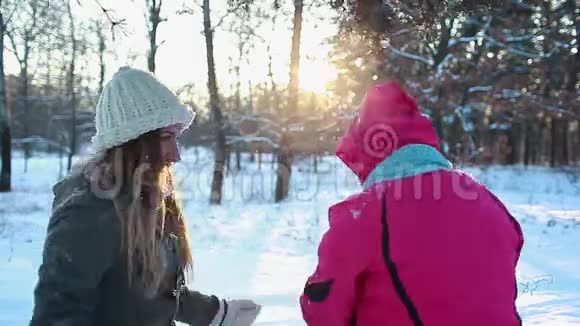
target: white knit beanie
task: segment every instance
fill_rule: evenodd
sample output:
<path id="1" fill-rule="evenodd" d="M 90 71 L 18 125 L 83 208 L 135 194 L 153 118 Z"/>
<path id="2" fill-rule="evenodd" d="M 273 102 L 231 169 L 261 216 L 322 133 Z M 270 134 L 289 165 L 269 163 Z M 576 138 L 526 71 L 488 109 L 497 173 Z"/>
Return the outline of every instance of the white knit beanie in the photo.
<path id="1" fill-rule="evenodd" d="M 195 115 L 189 107 L 180 102 L 176 95 L 154 77 L 151 73 L 123 66 L 112 78 L 105 87 L 98 102 L 96 112 L 96 133 L 92 140 L 92 146 L 95 152 L 100 152 L 137 138 L 147 132 L 176 124 L 182 124 L 182 131 L 189 127 Z"/>

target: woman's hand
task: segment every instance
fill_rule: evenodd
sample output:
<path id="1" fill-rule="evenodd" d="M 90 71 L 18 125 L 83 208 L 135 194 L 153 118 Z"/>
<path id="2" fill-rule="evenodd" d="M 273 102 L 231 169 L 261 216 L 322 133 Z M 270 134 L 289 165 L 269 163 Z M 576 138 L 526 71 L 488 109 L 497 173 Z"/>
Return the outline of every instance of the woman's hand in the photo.
<path id="1" fill-rule="evenodd" d="M 220 300 L 220 306 L 218 311 L 211 324 L 211 326 L 250 326 L 255 320 L 261 310 L 261 306 L 255 303 L 251 300 Z"/>

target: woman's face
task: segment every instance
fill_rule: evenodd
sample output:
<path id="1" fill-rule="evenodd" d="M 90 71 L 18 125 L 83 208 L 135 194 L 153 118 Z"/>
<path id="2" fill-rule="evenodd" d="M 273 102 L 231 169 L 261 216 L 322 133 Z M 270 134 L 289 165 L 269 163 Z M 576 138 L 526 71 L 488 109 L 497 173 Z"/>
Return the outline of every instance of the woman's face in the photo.
<path id="1" fill-rule="evenodd" d="M 181 157 L 179 152 L 179 148 L 177 143 L 177 139 L 180 134 L 182 129 L 180 124 L 176 124 L 171 126 L 165 127 L 160 129 L 161 145 L 161 158 L 164 166 L 169 166 L 181 160 Z"/>

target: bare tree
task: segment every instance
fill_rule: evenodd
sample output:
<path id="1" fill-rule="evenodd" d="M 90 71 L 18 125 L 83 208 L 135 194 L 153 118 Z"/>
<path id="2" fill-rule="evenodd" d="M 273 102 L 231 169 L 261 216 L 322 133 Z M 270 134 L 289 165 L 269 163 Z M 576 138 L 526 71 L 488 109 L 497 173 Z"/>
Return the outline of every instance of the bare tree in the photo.
<path id="1" fill-rule="evenodd" d="M 272 94 L 274 97 L 274 101 L 272 111 L 274 112 L 278 112 L 280 105 L 280 98 L 275 80 L 274 81 L 273 66 L 273 59 L 272 55 L 271 46 L 272 40 L 270 39 L 267 44 L 268 64 L 268 77 L 270 80 L 270 87 Z M 272 31 L 273 33 L 276 25 L 277 17 L 277 12 L 272 17 Z"/>
<path id="2" fill-rule="evenodd" d="M 288 112 L 296 112 L 298 105 L 299 82 L 300 48 L 302 24 L 302 16 L 304 4 L 303 0 L 294 0 L 293 36 L 292 37 L 289 90 L 288 107 Z M 288 197 L 289 192 L 290 180 L 292 169 L 292 160 L 291 141 L 289 133 L 283 130 L 278 155 L 277 179 L 275 193 L 275 201 L 278 202 Z"/>
<path id="3" fill-rule="evenodd" d="M 43 94 L 46 96 L 50 95 L 51 89 L 51 83 L 52 77 L 51 77 L 53 62 L 52 64 L 53 55 L 53 51 L 52 46 L 53 36 L 49 33 L 47 36 L 46 42 L 47 46 L 44 52 L 45 61 L 45 81 L 43 89 Z"/>
<path id="4" fill-rule="evenodd" d="M 148 58 L 148 68 L 150 72 L 155 73 L 156 67 L 155 59 L 157 51 L 163 42 L 161 44 L 157 44 L 157 31 L 158 27 L 161 22 L 167 21 L 167 19 L 161 17 L 161 9 L 163 0 L 146 0 L 147 10 L 146 16 L 147 20 L 148 34 L 149 43 Z"/>
<path id="5" fill-rule="evenodd" d="M 1 160 L 2 167 L 0 173 L 0 192 L 6 192 L 11 190 L 11 131 L 10 112 L 7 106 L 6 95 L 6 87 L 4 67 L 4 53 L 6 32 L 10 24 L 14 14 L 21 4 L 21 2 L 14 2 L 7 0 L 0 0 L 0 44 L 2 49 L 0 52 L 0 128 Z"/>
<path id="6" fill-rule="evenodd" d="M 263 42 L 267 41 L 255 32 L 263 24 L 263 19 L 254 19 L 254 17 L 259 18 L 263 18 L 264 14 L 258 6 L 255 12 L 249 5 L 246 10 L 242 10 L 237 13 L 236 18 L 232 23 L 229 32 L 238 36 L 237 45 L 237 57 L 236 64 L 233 64 L 233 59 L 230 60 L 232 66 L 231 71 L 235 73 L 236 79 L 234 86 L 233 104 L 228 119 L 228 125 L 241 131 L 244 127 L 246 122 L 252 121 L 255 116 L 254 91 L 254 86 L 251 80 L 247 80 L 248 86 L 248 93 L 246 105 L 242 105 L 241 87 L 242 89 L 241 70 L 243 64 L 250 65 L 251 61 L 250 53 L 255 48 L 256 40 Z M 250 158 L 253 163 L 256 150 L 253 134 L 252 137 L 240 137 L 234 142 L 227 141 L 227 149 L 231 155 L 235 150 L 236 169 L 241 171 L 241 154 L 242 146 L 250 147 Z M 246 136 L 243 131 L 241 136 Z M 239 120 L 238 122 L 233 120 Z"/>
<path id="7" fill-rule="evenodd" d="M 78 45 L 78 41 L 76 31 L 75 19 L 72 12 L 70 1 L 67 4 L 67 11 L 69 22 L 69 33 L 71 47 L 70 60 L 68 67 L 67 78 L 67 98 L 69 102 L 71 110 L 70 141 L 70 147 L 67 164 L 67 170 L 71 170 L 73 157 L 76 153 L 77 139 L 77 134 L 76 125 L 77 121 L 75 83 L 75 71 Z"/>
<path id="8" fill-rule="evenodd" d="M 214 52 L 213 37 L 214 27 L 211 22 L 211 15 L 210 0 L 203 0 L 203 16 L 204 34 L 206 45 L 206 55 L 208 70 L 208 88 L 210 99 L 210 109 L 215 129 L 215 155 L 213 176 L 211 188 L 210 203 L 219 205 L 222 201 L 222 193 L 224 173 L 224 168 L 226 156 L 226 142 L 224 129 L 223 116 L 220 101 L 215 68 Z"/>
<path id="9" fill-rule="evenodd" d="M 105 73 L 106 69 L 105 62 L 105 56 L 107 48 L 107 39 L 104 32 L 104 26 L 101 20 L 96 20 L 94 26 L 98 42 L 97 47 L 97 51 L 99 59 L 99 66 L 100 68 L 99 72 L 98 91 L 99 96 L 103 92 Z"/>
<path id="10" fill-rule="evenodd" d="M 569 0 L 566 2 L 570 19 L 574 23 L 573 27 L 575 31 L 575 53 L 570 50 L 570 56 L 568 72 L 568 82 L 566 88 L 570 99 L 578 99 L 578 92 L 579 86 L 578 86 L 580 71 L 580 6 L 576 0 Z M 576 143 L 572 139 L 570 148 L 572 153 L 571 153 L 570 157 L 572 161 L 577 163 L 580 159 L 580 134 L 580 109 L 577 106 L 576 113 L 579 118 L 576 121 Z"/>
<path id="11" fill-rule="evenodd" d="M 206 45 L 206 58 L 208 70 L 208 83 L 209 101 L 211 120 L 215 134 L 214 166 L 211 189 L 210 200 L 210 204 L 219 205 L 222 201 L 222 193 L 227 153 L 224 118 L 222 108 L 215 69 L 214 47 L 213 38 L 216 28 L 220 26 L 230 14 L 234 13 L 242 7 L 247 10 L 251 1 L 247 0 L 235 1 L 229 2 L 230 6 L 224 15 L 213 24 L 211 18 L 211 13 L 210 0 L 204 0 L 200 7 L 203 13 L 203 33 Z M 182 10 L 178 11 L 179 14 L 191 14 L 195 11 L 191 8 L 184 7 Z"/>
<path id="12" fill-rule="evenodd" d="M 7 16 L 5 19 L 4 12 L 4 0 L 0 0 L 0 44 L 2 48 L 0 52 L 0 133 L 2 149 L 2 165 L 0 177 L 0 191 L 10 191 L 11 187 L 11 150 L 10 123 L 6 99 L 6 92 L 4 66 L 4 42 L 6 30 L 9 20 Z"/>
<path id="13" fill-rule="evenodd" d="M 52 17 L 48 15 L 50 7 L 47 2 L 36 0 L 28 0 L 15 20 L 19 24 L 14 24 L 8 29 L 7 34 L 9 38 L 12 52 L 13 52 L 18 62 L 20 70 L 19 74 L 20 82 L 17 105 L 25 117 L 29 116 L 30 103 L 29 102 L 29 85 L 32 77 L 29 70 L 32 49 L 39 48 L 37 40 L 40 35 L 45 32 L 45 28 Z M 25 172 L 27 171 L 28 159 L 30 156 L 30 143 L 23 143 L 25 162 Z M 23 133 L 24 137 L 30 137 L 29 123 L 29 119 L 23 119 Z"/>
<path id="14" fill-rule="evenodd" d="M 235 72 L 236 77 L 235 90 L 235 101 L 234 110 L 235 114 L 242 115 L 241 90 L 241 66 L 245 53 L 245 49 L 249 38 L 247 33 L 243 33 L 245 25 L 247 21 L 246 19 L 240 19 L 236 24 L 232 24 L 232 32 L 238 34 L 238 53 L 237 64 L 232 68 Z M 241 170 L 241 143 L 236 143 L 235 145 L 236 170 L 239 171 Z M 229 159 L 227 165 L 229 171 Z M 233 27 L 238 24 L 237 28 Z M 231 148 L 230 151 L 231 154 Z"/>

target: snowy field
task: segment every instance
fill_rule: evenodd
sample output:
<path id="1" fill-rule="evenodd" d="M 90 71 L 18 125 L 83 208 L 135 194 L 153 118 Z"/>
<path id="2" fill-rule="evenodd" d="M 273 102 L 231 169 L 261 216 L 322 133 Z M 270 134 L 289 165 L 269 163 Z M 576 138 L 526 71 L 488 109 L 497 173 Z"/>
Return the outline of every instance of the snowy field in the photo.
<path id="1" fill-rule="evenodd" d="M 311 160 L 302 162 L 293 170 L 291 198 L 282 204 L 272 204 L 272 197 L 275 180 L 271 169 L 270 158 L 266 157 L 261 171 L 244 156 L 243 170 L 226 178 L 225 204 L 217 208 L 207 205 L 211 172 L 211 156 L 204 148 L 196 152 L 188 149 L 183 162 L 176 167 L 182 197 L 191 232 L 195 263 L 195 277 L 193 287 L 203 292 L 234 298 L 250 297 L 265 306 L 257 321 L 258 325 L 304 325 L 297 300 L 305 280 L 315 267 L 317 243 L 327 227 L 327 207 L 359 189 L 354 176 L 333 157 L 328 157 L 319 164 L 319 174 L 313 174 Z M 565 173 L 538 167 L 525 169 L 521 167 L 493 167 L 467 170 L 497 193 L 522 225 L 526 242 L 518 269 L 519 289 L 518 307 L 526 325 L 580 325 L 580 181 Z M 37 279 L 36 272 L 41 259 L 42 246 L 52 198 L 51 187 L 59 176 L 59 159 L 55 157 L 31 158 L 25 175 L 23 160 L 17 157 L 13 164 L 13 192 L 0 195 L 0 326 L 23 326 L 28 324 L 32 308 L 32 293 Z"/>

